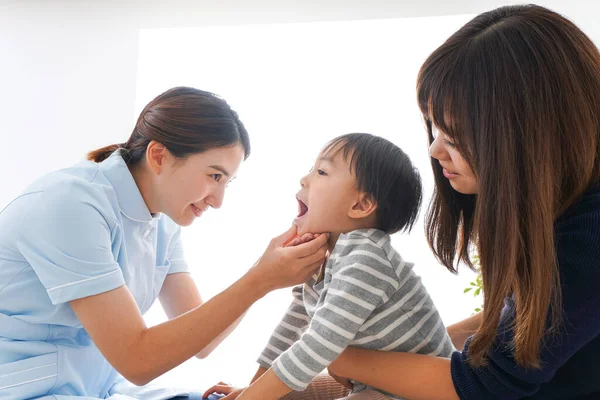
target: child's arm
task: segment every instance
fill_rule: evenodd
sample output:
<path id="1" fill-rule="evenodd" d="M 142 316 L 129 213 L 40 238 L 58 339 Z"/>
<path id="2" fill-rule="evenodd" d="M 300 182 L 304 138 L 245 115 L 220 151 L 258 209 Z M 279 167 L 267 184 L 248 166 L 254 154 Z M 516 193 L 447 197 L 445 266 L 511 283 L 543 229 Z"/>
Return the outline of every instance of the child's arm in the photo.
<path id="1" fill-rule="evenodd" d="M 268 369 L 262 366 L 259 366 L 257 371 L 251 381 L 250 384 L 252 384 L 258 380 L 264 373 L 268 371 Z"/>
<path id="2" fill-rule="evenodd" d="M 268 400 L 276 400 L 291 392 L 293 389 L 288 386 L 282 381 L 278 377 L 272 369 L 269 369 L 263 374 L 251 385 L 247 388 L 238 396 L 237 400 L 249 400 L 253 399 Z"/>
<path id="3" fill-rule="evenodd" d="M 284 394 L 292 390 L 303 391 L 315 376 L 326 368 L 348 345 L 375 308 L 390 297 L 399 287 L 398 277 L 381 249 L 371 248 L 366 249 L 354 252 L 337 261 L 343 263 L 343 267 L 333 275 L 323 304 L 316 312 L 306 333 L 293 345 L 273 362 L 271 369 L 247 389 L 246 399 L 262 398 L 273 393 L 281 393 L 287 390 Z M 282 383 L 288 388 L 283 388 Z"/>

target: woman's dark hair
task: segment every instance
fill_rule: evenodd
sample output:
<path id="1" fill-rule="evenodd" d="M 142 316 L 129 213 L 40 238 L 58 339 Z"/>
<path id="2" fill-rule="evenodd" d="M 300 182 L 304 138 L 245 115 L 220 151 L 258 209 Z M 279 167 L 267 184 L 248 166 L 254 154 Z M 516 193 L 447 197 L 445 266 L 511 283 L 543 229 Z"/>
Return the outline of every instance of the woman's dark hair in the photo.
<path id="1" fill-rule="evenodd" d="M 214 148 L 231 146 L 237 144 L 241 144 L 244 150 L 246 159 L 250 154 L 250 144 L 248 134 L 236 112 L 232 110 L 225 100 L 212 93 L 188 87 L 176 87 L 166 91 L 154 99 L 143 109 L 127 142 L 121 144 L 107 146 L 91 152 L 87 155 L 88 159 L 97 162 L 103 161 L 115 150 L 120 149 L 125 162 L 131 167 L 144 158 L 148 144 L 153 140 L 162 144 L 176 157 L 182 159 L 192 154 L 200 153 Z"/>
<path id="2" fill-rule="evenodd" d="M 516 305 L 513 342 L 514 358 L 520 366 L 540 368 L 540 351 L 545 335 L 555 332 L 561 323 L 562 301 L 555 246 L 554 225 L 556 219 L 592 185 L 600 181 L 600 53 L 590 39 L 570 21 L 553 11 L 534 5 L 500 7 L 475 17 L 432 53 L 421 68 L 417 82 L 418 101 L 432 142 L 432 124 L 454 140 L 459 151 L 472 168 L 478 182 L 478 194 L 472 195 L 457 194 L 444 177 L 440 164 L 432 158 L 436 187 L 427 215 L 426 232 L 429 243 L 436 256 L 449 270 L 456 272 L 455 263 L 462 261 L 473 268 L 469 255 L 470 245 L 474 245 L 479 253 L 485 294 L 482 324 L 470 343 L 469 356 L 472 366 L 486 364 L 489 349 L 494 340 L 505 297 L 513 295 Z"/>
<path id="3" fill-rule="evenodd" d="M 383 138 L 365 133 L 353 133 L 340 136 L 329 142 L 322 153 L 333 156 L 341 151 L 350 165 L 350 169 L 356 178 L 358 190 L 367 194 L 376 204 L 376 228 L 391 234 L 400 231 L 410 231 L 418 216 L 422 198 L 422 188 L 420 175 L 407 155 L 397 146 Z"/>

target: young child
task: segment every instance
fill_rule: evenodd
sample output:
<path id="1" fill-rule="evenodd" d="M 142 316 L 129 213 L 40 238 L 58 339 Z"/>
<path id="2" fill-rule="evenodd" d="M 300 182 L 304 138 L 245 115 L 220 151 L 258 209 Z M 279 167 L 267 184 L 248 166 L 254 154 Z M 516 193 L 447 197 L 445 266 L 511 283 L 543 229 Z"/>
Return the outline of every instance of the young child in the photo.
<path id="1" fill-rule="evenodd" d="M 305 284 L 293 289 L 293 301 L 258 360 L 260 367 L 252 383 L 237 399 L 276 399 L 292 391 L 303 391 L 317 375 L 326 369 L 348 345 L 380 350 L 418 353 L 449 357 L 454 349 L 441 318 L 420 279 L 412 270 L 412 264 L 404 261 L 391 245 L 390 234 L 411 229 L 418 215 L 422 192 L 420 177 L 407 155 L 399 148 L 383 138 L 361 133 L 341 136 L 326 145 L 309 174 L 300 181 L 301 189 L 298 193 L 299 214 L 295 220 L 300 242 L 312 232 L 330 232 L 330 255 L 324 267 Z M 354 381 L 353 393 L 372 389 Z"/>

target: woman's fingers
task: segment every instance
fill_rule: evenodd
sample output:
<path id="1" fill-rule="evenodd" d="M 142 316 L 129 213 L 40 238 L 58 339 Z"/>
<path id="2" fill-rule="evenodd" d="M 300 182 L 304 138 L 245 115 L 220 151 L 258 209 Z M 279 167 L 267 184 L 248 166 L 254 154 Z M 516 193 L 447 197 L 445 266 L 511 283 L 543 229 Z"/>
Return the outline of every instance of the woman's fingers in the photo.
<path id="1" fill-rule="evenodd" d="M 294 247 L 299 245 L 300 244 L 308 242 L 313 240 L 320 236 L 320 234 L 306 233 L 300 236 L 296 236 L 292 239 L 286 242 L 283 247 Z"/>
<path id="2" fill-rule="evenodd" d="M 320 235 L 319 237 L 307 243 L 300 244 L 293 249 L 293 256 L 296 258 L 303 258 L 311 255 L 319 251 L 327 245 L 328 235 Z"/>
<path id="3" fill-rule="evenodd" d="M 285 244 L 284 247 L 292 247 L 297 246 L 297 245 L 302 243 L 302 239 L 298 237 L 295 237 L 290 241 Z"/>
<path id="4" fill-rule="evenodd" d="M 292 225 L 287 231 L 271 240 L 271 244 L 272 246 L 277 247 L 286 246 L 290 244 L 288 243 L 297 237 L 297 227 L 296 225 Z"/>

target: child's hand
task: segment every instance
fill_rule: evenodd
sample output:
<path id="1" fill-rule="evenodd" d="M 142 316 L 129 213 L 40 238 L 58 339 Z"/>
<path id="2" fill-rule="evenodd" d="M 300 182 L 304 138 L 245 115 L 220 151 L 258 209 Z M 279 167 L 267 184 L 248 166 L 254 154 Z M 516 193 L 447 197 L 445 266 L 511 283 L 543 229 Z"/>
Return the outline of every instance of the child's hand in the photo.
<path id="1" fill-rule="evenodd" d="M 320 236 L 320 234 L 319 234 L 306 233 L 301 236 L 296 236 L 286 243 L 285 243 L 283 247 L 291 247 L 299 245 L 313 240 Z"/>
<path id="2" fill-rule="evenodd" d="M 330 369 L 328 369 L 328 372 L 330 376 L 340 384 L 348 389 L 353 390 L 353 385 L 348 378 L 342 377 L 332 373 Z"/>
<path id="3" fill-rule="evenodd" d="M 219 382 L 218 384 L 210 388 L 203 394 L 202 398 L 208 398 L 209 395 L 214 393 L 221 394 L 227 395 L 221 400 L 235 400 L 246 388 L 237 388 L 223 382 Z"/>

